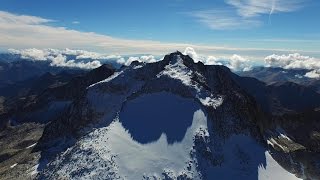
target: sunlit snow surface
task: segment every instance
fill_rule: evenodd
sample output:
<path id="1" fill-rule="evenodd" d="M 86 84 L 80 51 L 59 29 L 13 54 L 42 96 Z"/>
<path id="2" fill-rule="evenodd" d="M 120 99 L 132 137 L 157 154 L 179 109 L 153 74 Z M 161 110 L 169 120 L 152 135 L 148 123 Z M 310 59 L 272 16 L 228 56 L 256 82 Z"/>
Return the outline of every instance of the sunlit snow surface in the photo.
<path id="1" fill-rule="evenodd" d="M 184 123 L 189 123 L 182 121 L 180 124 L 181 128 L 186 128 L 183 134 L 183 139 L 168 143 L 167 136 L 165 133 L 160 134 L 160 137 L 151 142 L 145 143 L 141 143 L 133 139 L 129 131 L 133 125 L 128 126 L 129 129 L 125 129 L 122 124 L 121 119 L 116 119 L 107 127 L 98 129 L 88 135 L 83 139 L 74 147 L 66 151 L 55 163 L 60 165 L 58 173 L 63 174 L 74 175 L 67 177 L 78 179 L 94 178 L 98 173 L 100 177 L 111 178 L 110 171 L 112 175 L 116 174 L 113 178 L 117 177 L 127 179 L 141 179 L 144 177 L 152 177 L 163 178 L 162 173 L 166 172 L 173 177 L 183 174 L 193 178 L 199 179 L 193 160 L 190 155 L 194 144 L 194 137 L 198 130 L 206 131 L 207 127 L 207 119 L 205 114 L 200 108 L 197 102 L 191 99 L 187 99 L 168 93 L 156 93 L 139 97 L 131 102 L 127 104 L 120 116 L 125 118 L 124 113 L 133 113 L 129 109 L 134 109 L 138 106 L 145 109 L 146 114 L 152 108 L 158 109 L 158 113 L 168 113 L 169 108 L 174 108 L 170 103 L 175 105 L 178 101 L 180 107 L 176 108 L 177 114 L 172 113 L 175 111 L 170 111 L 173 118 L 162 120 L 167 126 L 171 126 L 169 120 L 174 127 L 179 129 L 179 121 L 178 117 L 187 110 L 194 109 L 194 111 L 189 113 L 192 117 L 185 117 L 191 120 L 189 127 L 185 127 Z M 136 126 L 147 128 L 157 128 L 145 126 L 137 121 Z M 137 118 L 146 118 L 137 114 L 130 119 L 133 121 Z M 157 114 L 153 114 L 154 118 L 148 121 L 159 121 Z M 109 166 L 108 171 L 101 164 Z M 152 105 L 149 104 L 153 99 L 155 103 Z M 82 172 L 72 173 L 77 171 L 82 168 Z M 142 132 L 141 135 L 147 136 L 149 135 Z M 68 159 L 66 164 L 63 162 Z M 175 136 L 171 133 L 170 136 Z"/>
<path id="2" fill-rule="evenodd" d="M 153 128 L 153 130 L 161 129 L 168 134 L 162 133 L 160 138 L 146 144 L 142 144 L 132 139 L 130 132 L 130 126 L 134 126 L 133 124 L 128 127 L 128 131 L 118 122 L 113 123 L 109 128 L 109 140 L 111 152 L 117 153 L 116 163 L 118 164 L 120 174 L 129 179 L 141 179 L 144 172 L 145 176 L 155 176 L 160 177 L 163 172 L 167 170 L 176 175 L 186 172 L 189 161 L 191 161 L 190 154 L 192 150 L 194 134 L 201 129 L 207 129 L 207 119 L 204 113 L 193 100 L 183 98 L 167 93 L 158 93 L 141 97 L 133 101 L 139 101 L 130 103 L 124 109 L 131 109 L 135 110 L 137 106 L 144 109 L 147 114 L 153 107 L 158 111 L 154 113 L 169 113 L 167 119 L 161 118 L 160 114 L 152 114 L 153 118 L 145 119 L 151 121 L 161 121 L 153 123 L 158 124 L 158 127 L 145 124 L 137 122 L 136 126 L 140 126 L 142 132 L 137 136 L 148 136 L 148 131 L 143 131 L 143 128 Z M 129 110 L 128 111 L 124 110 L 123 113 L 129 113 L 132 121 L 137 120 L 134 118 L 144 118 L 146 117 L 139 114 L 135 115 Z M 172 131 L 167 128 L 163 130 L 161 124 L 168 126 L 172 126 Z M 168 143 L 168 136 L 176 141 L 174 142 Z M 191 116 L 189 117 L 181 115 L 184 113 Z M 151 101 L 157 102 L 150 106 Z M 170 111 L 170 107 L 175 109 Z M 177 138 L 182 134 L 182 138 Z M 193 109 L 193 112 L 187 112 Z M 190 117 L 190 125 L 188 120 Z M 177 107 L 179 102 L 180 107 Z"/>
<path id="3" fill-rule="evenodd" d="M 176 176 L 181 174 L 187 170 L 188 163 L 193 160 L 190 157 L 190 153 L 192 149 L 194 134 L 201 126 L 205 126 L 206 118 L 201 110 L 194 113 L 194 120 L 192 126 L 187 131 L 186 135 L 181 142 L 170 144 L 169 145 L 165 134 L 162 134 L 158 140 L 154 142 L 146 144 L 141 144 L 138 142 L 133 140 L 130 135 L 123 127 L 120 122 L 114 122 L 110 127 L 110 131 L 107 133 L 109 138 L 107 142 L 110 146 L 111 153 L 117 156 L 115 160 L 119 168 L 119 174 L 128 179 L 142 179 L 143 175 L 150 176 L 162 177 L 161 174 L 167 170 L 174 174 Z M 195 167 L 192 168 L 195 172 Z M 193 178 L 193 175 L 189 176 Z"/>
<path id="4" fill-rule="evenodd" d="M 287 171 L 276 162 L 272 157 L 268 151 L 265 152 L 266 160 L 266 167 L 259 167 L 259 180 L 277 180 L 275 179 L 282 180 L 297 180 L 300 178 L 298 178 L 293 174 L 292 174 Z"/>

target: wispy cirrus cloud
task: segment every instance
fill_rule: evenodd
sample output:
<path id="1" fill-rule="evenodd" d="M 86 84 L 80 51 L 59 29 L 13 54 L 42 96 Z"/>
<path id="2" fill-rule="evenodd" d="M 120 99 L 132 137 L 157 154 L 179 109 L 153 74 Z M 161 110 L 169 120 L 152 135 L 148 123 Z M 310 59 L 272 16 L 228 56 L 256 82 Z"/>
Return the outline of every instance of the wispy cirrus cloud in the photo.
<path id="1" fill-rule="evenodd" d="M 240 16 L 245 17 L 252 17 L 261 15 L 266 14 L 283 13 L 295 11 L 299 9 L 303 6 L 304 0 L 226 0 L 226 3 L 234 7 L 237 11 Z"/>
<path id="2" fill-rule="evenodd" d="M 236 53 L 237 54 L 255 57 L 257 59 L 261 59 L 266 55 L 274 53 L 284 53 L 305 52 L 305 51 L 290 49 L 258 48 L 242 48 L 226 46 L 220 46 L 199 44 L 177 43 L 171 43 L 148 40 L 134 40 L 119 38 L 92 32 L 85 32 L 64 27 L 54 26 L 51 22 L 60 22 L 49 19 L 34 16 L 13 14 L 9 12 L 0 11 L 0 48 L 2 50 L 11 48 L 18 49 L 28 49 L 33 48 L 44 49 L 48 48 L 59 49 L 64 49 L 68 48 L 73 49 L 80 49 L 90 51 L 107 53 L 112 54 L 148 54 L 161 55 L 178 50 L 182 51 L 187 47 L 193 47 L 203 54 L 211 54 L 213 53 L 220 56 L 223 55 L 228 56 Z M 225 26 L 231 26 L 232 22 L 224 21 Z M 249 27 L 253 22 L 247 22 Z M 320 54 L 317 50 L 316 52 L 309 52 Z M 205 12 L 206 16 L 211 13 Z"/>
<path id="3" fill-rule="evenodd" d="M 169 43 L 147 40 L 132 40 L 113 37 L 92 32 L 86 32 L 65 28 L 67 27 L 58 27 L 47 23 L 53 22 L 53 20 L 43 18 L 34 16 L 20 15 L 2 11 L 0 11 L 0 48 L 14 48 L 18 49 L 33 48 L 53 48 L 62 49 L 66 48 L 81 49 L 100 51 L 106 51 L 112 53 L 124 53 L 128 54 L 135 53 L 161 53 L 173 51 L 179 49 L 183 49 L 188 45 L 177 43 Z"/>
<path id="4" fill-rule="evenodd" d="M 34 16 L 22 15 L 13 14 L 8 12 L 2 11 L 0 11 L 0 22 L 2 25 L 6 23 L 7 24 L 25 25 L 35 25 L 42 24 L 50 22 L 52 22 L 55 20 L 47 19 L 43 18 Z"/>
<path id="5" fill-rule="evenodd" d="M 216 30 L 235 29 L 242 29 L 255 27 L 259 26 L 263 24 L 261 17 L 265 15 L 269 15 L 269 21 L 272 14 L 279 13 L 283 13 L 292 12 L 298 10 L 302 7 L 305 0 L 225 0 L 226 6 L 228 7 L 221 9 L 212 9 L 203 11 L 199 11 L 193 12 L 188 14 L 196 18 L 199 22 L 203 23 L 212 29 Z"/>
<path id="6" fill-rule="evenodd" d="M 192 16 L 196 18 L 202 23 L 206 25 L 212 29 L 218 30 L 233 29 L 245 29 L 258 26 L 261 25 L 261 22 L 255 18 L 250 18 L 239 16 L 234 10 L 229 8 L 230 9 L 217 9 L 200 11 L 189 13 Z"/>

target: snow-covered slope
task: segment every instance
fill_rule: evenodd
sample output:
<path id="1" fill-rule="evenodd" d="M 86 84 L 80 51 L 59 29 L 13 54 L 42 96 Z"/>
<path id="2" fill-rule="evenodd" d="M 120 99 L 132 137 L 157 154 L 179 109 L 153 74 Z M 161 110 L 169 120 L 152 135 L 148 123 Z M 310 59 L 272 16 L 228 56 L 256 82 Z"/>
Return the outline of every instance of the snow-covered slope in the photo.
<path id="1" fill-rule="evenodd" d="M 201 63 L 195 64 L 191 58 L 177 52 L 166 56 L 163 61 L 150 64 L 138 64 L 134 63 L 130 66 L 122 68 L 121 71 L 106 79 L 88 87 L 86 95 L 70 109 L 70 113 L 66 122 L 62 119 L 47 128 L 46 137 L 51 137 L 49 132 L 56 132 L 62 125 L 64 130 L 72 125 L 72 132 L 63 132 L 76 138 L 77 142 L 64 151 L 60 153 L 38 174 L 38 178 L 57 179 L 181 179 L 275 179 L 281 177 L 296 178 L 273 160 L 263 143 L 263 138 L 259 135 L 258 120 L 260 116 L 253 100 L 242 91 L 233 81 L 229 70 L 220 66 L 205 66 Z M 75 128 L 73 124 L 82 124 Z"/>
<path id="2" fill-rule="evenodd" d="M 266 167 L 259 167 L 259 174 L 258 178 L 262 180 L 282 179 L 283 180 L 293 180 L 300 179 L 295 176 L 295 175 L 290 173 L 277 163 L 272 157 L 269 152 L 266 151 L 265 155 L 266 157 Z"/>

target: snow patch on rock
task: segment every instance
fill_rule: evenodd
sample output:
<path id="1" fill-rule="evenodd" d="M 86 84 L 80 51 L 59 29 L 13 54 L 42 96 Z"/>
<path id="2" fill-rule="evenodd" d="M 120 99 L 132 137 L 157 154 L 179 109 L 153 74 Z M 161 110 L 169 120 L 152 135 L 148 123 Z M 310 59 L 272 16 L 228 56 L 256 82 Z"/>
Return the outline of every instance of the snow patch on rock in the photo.
<path id="1" fill-rule="evenodd" d="M 199 99 L 201 103 L 205 106 L 211 106 L 215 108 L 220 107 L 218 106 L 222 105 L 223 101 L 223 99 L 224 98 L 220 97 L 215 98 L 211 97 L 199 98 L 201 97 L 197 98 Z"/>
<path id="2" fill-rule="evenodd" d="M 123 71 L 118 71 L 120 72 L 115 72 L 114 74 L 107 78 L 103 80 L 93 84 L 88 87 L 89 88 L 90 88 L 98 84 L 100 84 L 108 82 L 114 79 L 123 73 Z"/>
<path id="3" fill-rule="evenodd" d="M 36 165 L 32 167 L 29 173 L 29 175 L 33 176 L 39 173 L 38 170 L 39 164 L 36 164 Z"/>
<path id="4" fill-rule="evenodd" d="M 181 55 L 177 55 L 176 58 L 167 65 L 164 70 L 157 75 L 158 78 L 162 76 L 167 76 L 174 79 L 180 80 L 184 85 L 196 88 L 197 89 L 199 88 L 193 84 L 192 81 L 191 77 L 192 75 L 192 70 L 184 65 L 183 63 L 183 59 L 179 56 Z"/>
<path id="5" fill-rule="evenodd" d="M 29 149 L 35 146 L 37 143 L 35 143 L 31 145 L 27 147 L 25 148 L 28 149 Z"/>
<path id="6" fill-rule="evenodd" d="M 12 165 L 11 164 L 10 168 L 14 168 L 18 163 L 16 163 Z"/>

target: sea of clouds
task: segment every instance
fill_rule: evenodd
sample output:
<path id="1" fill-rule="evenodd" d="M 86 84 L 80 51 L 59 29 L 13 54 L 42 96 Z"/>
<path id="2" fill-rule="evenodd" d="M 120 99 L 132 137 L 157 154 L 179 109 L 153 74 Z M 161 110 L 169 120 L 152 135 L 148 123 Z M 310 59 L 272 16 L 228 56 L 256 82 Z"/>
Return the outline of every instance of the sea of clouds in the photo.
<path id="1" fill-rule="evenodd" d="M 50 66 L 65 67 L 87 69 L 93 69 L 99 67 L 106 61 L 114 62 L 120 65 L 130 65 L 132 61 L 137 61 L 147 63 L 152 63 L 164 59 L 153 55 L 142 55 L 128 56 L 104 54 L 100 53 L 82 50 L 65 49 L 61 50 L 57 49 L 41 49 L 31 48 L 29 49 L 24 49 L 20 50 L 14 49 L 9 49 L 10 53 L 18 55 L 23 59 L 35 61 L 50 61 Z M 275 55 L 277 54 L 270 55 L 264 58 L 264 65 L 267 67 L 280 67 L 286 69 L 302 69 L 311 70 L 303 76 L 310 78 L 320 78 L 320 59 L 308 56 L 304 56 L 298 53 L 292 53 L 294 54 Z M 191 47 L 187 47 L 183 53 L 183 54 L 188 55 L 196 62 L 201 62 L 207 65 L 222 65 L 226 66 L 235 72 L 244 71 L 250 71 L 253 67 L 253 62 L 247 58 L 236 54 L 227 57 L 225 56 L 204 56 L 199 54 Z"/>

